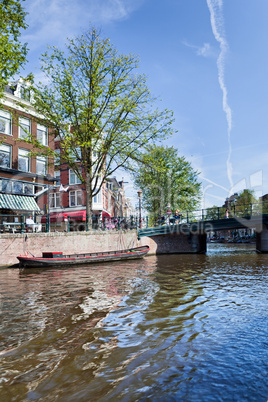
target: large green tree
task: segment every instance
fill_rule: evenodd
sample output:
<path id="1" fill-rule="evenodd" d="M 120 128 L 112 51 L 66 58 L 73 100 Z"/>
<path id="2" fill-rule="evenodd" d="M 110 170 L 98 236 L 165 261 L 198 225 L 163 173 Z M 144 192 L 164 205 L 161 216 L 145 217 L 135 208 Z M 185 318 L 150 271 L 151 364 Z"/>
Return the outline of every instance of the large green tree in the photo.
<path id="1" fill-rule="evenodd" d="M 255 196 L 254 191 L 255 190 L 245 189 L 241 191 L 240 191 L 233 200 L 233 201 L 229 202 L 229 209 L 231 213 L 241 217 L 251 215 L 251 214 L 255 209 L 259 207 L 258 205 L 258 201 Z"/>
<path id="2" fill-rule="evenodd" d="M 138 58 L 133 55 L 120 55 L 108 39 L 102 39 L 100 34 L 94 27 L 75 39 L 68 40 L 65 52 L 56 48 L 49 49 L 42 57 L 41 69 L 46 77 L 46 83 L 32 86 L 35 108 L 38 113 L 43 116 L 42 122 L 54 128 L 54 134 L 60 137 L 62 151 L 61 156 L 61 162 L 66 162 L 74 171 L 85 186 L 87 199 L 86 205 L 88 217 L 92 217 L 92 199 L 99 191 L 104 181 L 120 167 L 127 168 L 131 158 L 140 158 L 145 146 L 150 142 L 164 138 L 172 133 L 172 112 L 165 110 L 159 111 L 155 105 L 156 99 L 152 97 L 146 83 L 146 77 L 138 73 Z"/>
<path id="3" fill-rule="evenodd" d="M 166 213 L 168 204 L 173 213 L 178 209 L 181 211 L 193 211 L 199 205 L 200 197 L 201 185 L 198 180 L 198 172 L 193 169 L 190 163 L 186 161 L 185 157 L 178 156 L 178 151 L 173 147 L 157 145 L 152 145 L 147 148 L 147 153 L 143 155 L 142 159 L 138 164 L 138 168 L 133 176 L 136 186 L 142 190 L 143 194 L 143 206 L 150 214 L 155 216 Z"/>
<path id="4" fill-rule="evenodd" d="M 3 94 L 3 91 L 9 80 L 15 73 L 17 73 L 26 60 L 27 51 L 26 44 L 21 44 L 19 40 L 22 30 L 27 28 L 25 21 L 26 13 L 22 5 L 22 0 L 1 0 L 0 3 L 0 72 L 0 98 Z"/>

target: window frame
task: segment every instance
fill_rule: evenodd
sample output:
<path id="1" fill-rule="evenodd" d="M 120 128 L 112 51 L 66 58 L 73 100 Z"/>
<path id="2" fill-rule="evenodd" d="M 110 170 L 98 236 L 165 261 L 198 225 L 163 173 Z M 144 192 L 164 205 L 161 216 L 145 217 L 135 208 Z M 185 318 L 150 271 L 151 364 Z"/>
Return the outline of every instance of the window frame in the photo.
<path id="1" fill-rule="evenodd" d="M 19 148 L 18 151 L 18 170 L 25 172 L 31 172 L 31 162 L 30 151 L 22 148 Z M 24 170 L 20 169 L 20 158 L 23 158 L 27 160 L 28 162 L 28 170 Z M 24 156 L 22 153 L 25 153 Z M 21 152 L 21 155 L 20 153 Z"/>
<path id="2" fill-rule="evenodd" d="M 19 119 L 19 130 L 18 137 L 21 139 L 26 139 L 27 137 L 31 135 L 31 119 L 24 117 L 20 116 Z M 26 132 L 22 127 L 23 125 L 28 127 L 29 128 L 29 132 Z M 29 125 L 24 123 L 27 121 L 29 124 Z"/>
<path id="3" fill-rule="evenodd" d="M 36 174 L 45 176 L 47 175 L 48 165 L 48 160 L 46 156 L 36 156 Z M 45 168 L 44 171 L 40 172 L 38 170 L 38 163 L 44 163 Z"/>
<path id="4" fill-rule="evenodd" d="M 38 124 L 37 125 L 37 133 L 36 131 L 37 140 L 41 142 L 42 145 L 47 146 L 48 146 L 48 128 L 45 126 Z M 42 134 L 42 138 L 39 139 L 38 136 L 38 132 L 41 132 Z"/>
<path id="5" fill-rule="evenodd" d="M 75 172 L 71 169 L 69 169 L 69 185 L 73 185 L 82 184 L 81 180 L 80 180 Z M 74 180 L 72 183 L 71 178 L 74 178 Z"/>
<path id="6" fill-rule="evenodd" d="M 93 198 L 93 203 L 96 204 L 101 204 L 102 196 L 102 191 L 99 191 L 98 194 L 96 194 Z"/>
<path id="7" fill-rule="evenodd" d="M 58 148 L 54 150 L 55 154 L 54 160 L 54 164 L 55 166 L 59 166 L 61 164 L 60 161 L 61 152 L 60 148 Z"/>
<path id="8" fill-rule="evenodd" d="M 0 164 L 1 167 L 4 168 L 8 168 L 8 169 L 12 168 L 12 146 L 8 144 L 0 144 L 0 152 L 1 152 L 1 151 L 5 153 L 5 150 L 1 148 L 8 148 L 10 152 L 6 152 L 9 156 L 9 166 L 3 165 Z"/>
<path id="9" fill-rule="evenodd" d="M 50 196 L 49 203 L 50 208 L 56 208 L 54 209 L 61 208 L 61 193 L 59 192 L 52 192 L 54 193 L 50 193 L 49 198 Z"/>
<path id="10" fill-rule="evenodd" d="M 3 134 L 7 135 L 12 136 L 12 118 L 11 113 L 7 111 L 4 109 L 0 109 L 0 119 L 5 125 L 5 132 L 1 131 L 0 132 L 2 134 Z M 7 127 L 9 129 L 7 130 Z M 1 125 L 0 127 L 1 129 Z"/>
<path id="11" fill-rule="evenodd" d="M 31 98 L 31 93 L 30 89 L 26 86 L 25 85 L 21 85 L 20 90 L 20 98 L 26 101 L 30 102 Z"/>
<path id="12" fill-rule="evenodd" d="M 69 207 L 82 206 L 83 204 L 83 191 L 80 189 L 76 190 L 73 190 L 69 191 Z M 78 198 L 80 194 L 81 199 L 81 203 L 78 203 Z M 74 205 L 71 201 L 74 196 Z"/>

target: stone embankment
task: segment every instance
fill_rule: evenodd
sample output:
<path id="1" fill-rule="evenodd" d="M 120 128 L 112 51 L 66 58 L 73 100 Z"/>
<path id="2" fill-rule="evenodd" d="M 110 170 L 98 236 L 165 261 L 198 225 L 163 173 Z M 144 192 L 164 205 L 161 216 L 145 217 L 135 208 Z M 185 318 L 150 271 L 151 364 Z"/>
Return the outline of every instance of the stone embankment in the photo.
<path id="1" fill-rule="evenodd" d="M 18 263 L 17 256 L 28 252 L 36 256 L 42 256 L 42 252 L 48 252 L 46 251 L 56 252 L 58 251 L 64 254 L 93 252 L 115 250 L 138 246 L 137 233 L 136 231 L 123 232 L 118 231 L 110 232 L 93 231 L 95 232 L 75 232 L 65 233 L 61 232 L 57 233 L 38 233 L 18 234 L 0 234 L 0 266 L 9 266 Z"/>
<path id="2" fill-rule="evenodd" d="M 197 253 L 202 253 L 206 252 L 206 235 L 187 235 L 174 233 L 149 237 L 142 237 L 139 241 L 136 229 L 130 231 L 111 231 L 73 232 L 66 233 L 64 232 L 38 233 L 18 234 L 0 234 L 0 267 L 4 267 L 11 266 L 18 263 L 17 256 L 26 254 L 28 252 L 35 256 L 42 256 L 42 252 L 61 252 L 64 254 L 87 253 L 93 252 L 119 250 L 135 247 L 141 245 L 150 245 L 150 250 L 149 254 Z"/>

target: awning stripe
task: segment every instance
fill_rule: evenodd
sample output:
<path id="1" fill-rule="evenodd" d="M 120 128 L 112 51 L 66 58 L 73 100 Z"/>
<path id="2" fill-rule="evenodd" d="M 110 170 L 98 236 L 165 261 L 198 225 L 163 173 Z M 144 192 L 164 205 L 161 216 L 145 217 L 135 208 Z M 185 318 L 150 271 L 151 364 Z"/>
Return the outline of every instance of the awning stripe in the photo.
<path id="1" fill-rule="evenodd" d="M 33 197 L 17 195 L 9 194 L 1 194 L 0 192 L 0 209 L 8 209 L 16 211 L 20 210 L 23 211 L 34 211 L 39 212 L 40 210 L 34 198 Z"/>

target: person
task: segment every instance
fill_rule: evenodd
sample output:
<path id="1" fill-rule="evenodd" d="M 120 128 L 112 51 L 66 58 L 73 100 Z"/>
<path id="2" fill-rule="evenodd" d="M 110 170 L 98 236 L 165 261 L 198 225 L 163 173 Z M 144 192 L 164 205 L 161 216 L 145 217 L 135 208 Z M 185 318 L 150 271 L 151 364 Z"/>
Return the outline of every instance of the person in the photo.
<path id="1" fill-rule="evenodd" d="M 30 229 L 33 231 L 31 232 L 41 231 L 40 225 L 36 224 L 33 219 L 31 215 L 26 219 L 26 230 L 28 231 Z"/>
<path id="2" fill-rule="evenodd" d="M 177 209 L 174 216 L 175 220 L 175 223 L 180 223 L 181 218 L 181 214 L 179 210 L 180 209 Z"/>
<path id="3" fill-rule="evenodd" d="M 162 215 L 160 218 L 160 225 L 164 225 L 165 223 L 165 217 Z"/>
<path id="4" fill-rule="evenodd" d="M 228 209 L 226 209 L 225 214 L 225 218 L 228 219 L 229 217 L 229 213 Z"/>

